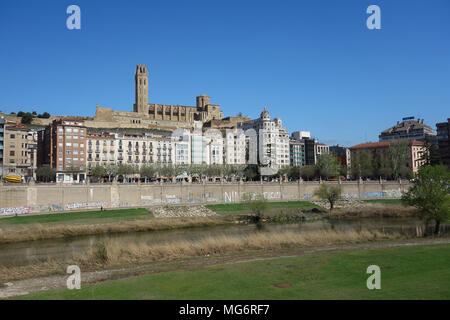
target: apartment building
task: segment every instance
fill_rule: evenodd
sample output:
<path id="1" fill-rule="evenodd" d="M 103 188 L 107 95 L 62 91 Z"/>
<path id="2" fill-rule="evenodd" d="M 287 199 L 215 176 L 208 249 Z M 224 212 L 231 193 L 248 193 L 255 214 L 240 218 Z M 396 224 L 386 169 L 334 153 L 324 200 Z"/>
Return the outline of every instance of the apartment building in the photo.
<path id="1" fill-rule="evenodd" d="M 36 163 L 37 154 L 36 150 L 37 140 L 37 135 L 35 131 L 29 130 L 22 125 L 18 124 L 5 124 L 3 128 L 3 175 L 11 174 L 15 174 L 25 178 L 27 180 L 35 175 Z"/>
<path id="2" fill-rule="evenodd" d="M 306 164 L 305 153 L 305 142 L 300 140 L 290 139 L 289 143 L 290 151 L 290 165 L 295 166 L 302 166 Z"/>
<path id="3" fill-rule="evenodd" d="M 118 153 L 118 146 L 116 146 L 116 141 L 114 135 L 107 133 L 87 133 L 86 138 L 86 143 L 87 147 L 86 151 L 87 155 L 87 168 L 90 169 L 96 166 L 100 165 L 104 166 L 121 163 L 123 155 L 121 160 L 119 160 Z"/>
<path id="4" fill-rule="evenodd" d="M 6 122 L 4 118 L 0 117 L 0 177 L 3 177 L 3 166 L 4 148 L 4 127 Z"/>
<path id="5" fill-rule="evenodd" d="M 290 161 L 289 136 L 282 124 L 282 120 L 278 118 L 271 119 L 271 115 L 265 107 L 258 119 L 242 122 L 238 124 L 238 128 L 245 131 L 251 129 L 255 130 L 256 133 L 257 153 L 258 164 L 266 167 L 267 170 L 264 170 L 264 175 L 275 173 L 281 166 L 289 165 Z M 254 143 L 253 141 L 249 140 L 249 143 Z M 249 144 L 248 147 L 251 148 Z"/>
<path id="6" fill-rule="evenodd" d="M 231 130 L 226 130 L 225 134 L 224 143 L 224 164 L 246 164 L 246 138 L 245 134 L 242 130 L 234 129 L 229 129 Z"/>
<path id="7" fill-rule="evenodd" d="M 448 117 L 447 122 L 438 123 L 436 124 L 437 130 L 437 144 L 439 156 L 441 164 L 445 165 L 450 167 L 450 117 L 449 119 Z"/>
<path id="8" fill-rule="evenodd" d="M 56 174 L 57 182 L 64 183 L 74 183 L 84 182 L 86 178 L 86 136 L 87 132 L 83 121 L 75 118 L 71 119 L 63 119 L 55 120 L 43 130 L 38 132 L 38 165 L 47 165 L 56 170 Z"/>
<path id="9" fill-rule="evenodd" d="M 408 168 L 414 173 L 417 173 L 420 166 L 424 164 L 423 155 L 425 151 L 424 143 L 422 141 L 412 140 L 407 140 L 409 153 L 406 161 L 404 165 Z M 372 142 L 360 144 L 350 147 L 349 149 L 351 153 L 351 159 L 357 159 L 360 152 L 365 152 L 378 153 L 379 156 L 384 157 L 388 157 L 389 147 L 392 142 L 388 141 L 382 141 L 380 142 Z"/>

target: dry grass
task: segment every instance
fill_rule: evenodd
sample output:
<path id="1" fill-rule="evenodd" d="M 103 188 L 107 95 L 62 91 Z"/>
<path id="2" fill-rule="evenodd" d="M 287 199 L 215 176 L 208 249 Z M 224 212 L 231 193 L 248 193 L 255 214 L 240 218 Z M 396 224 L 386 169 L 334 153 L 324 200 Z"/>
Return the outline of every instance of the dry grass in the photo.
<path id="1" fill-rule="evenodd" d="M 348 208 L 342 208 L 336 209 L 331 213 L 331 217 L 336 218 L 366 218 L 389 217 L 411 217 L 417 215 L 417 210 L 412 207 L 405 207 L 401 205 L 386 205 L 379 203 L 374 203 L 372 204 L 368 204 L 362 207 Z"/>
<path id="2" fill-rule="evenodd" d="M 207 237 L 203 239 L 194 241 L 180 240 L 159 244 L 136 243 L 132 242 L 124 243 L 119 240 L 112 240 L 99 244 L 82 256 L 75 257 L 69 261 L 48 261 L 20 267 L 0 267 L 0 280 L 5 280 L 34 277 L 64 272 L 67 264 L 78 264 L 82 270 L 100 270 L 110 267 L 129 265 L 159 261 L 169 261 L 184 258 L 188 258 L 212 255 L 220 255 L 252 250 L 270 249 L 274 250 L 285 248 L 320 246 L 334 244 L 353 243 L 401 238 L 399 234 L 387 234 L 376 231 L 345 231 L 324 230 L 299 233 L 295 232 L 286 232 L 256 233 L 245 235 Z"/>
<path id="3" fill-rule="evenodd" d="M 98 234 L 112 233 L 135 232 L 176 229 L 178 228 L 201 227 L 219 225 L 229 223 L 223 219 L 205 217 L 199 218 L 189 218 L 147 219 L 128 221 L 114 222 L 102 224 L 65 224 L 49 225 L 35 224 L 9 230 L 0 229 L 0 243 L 6 243 L 23 241 L 40 240 L 54 238 L 59 238 Z"/>

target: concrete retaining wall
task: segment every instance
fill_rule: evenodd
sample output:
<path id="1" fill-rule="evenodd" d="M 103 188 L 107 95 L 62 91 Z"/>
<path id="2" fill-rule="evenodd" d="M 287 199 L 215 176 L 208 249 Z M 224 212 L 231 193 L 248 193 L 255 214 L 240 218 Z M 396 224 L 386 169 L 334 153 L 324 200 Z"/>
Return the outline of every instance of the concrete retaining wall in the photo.
<path id="1" fill-rule="evenodd" d="M 260 183 L 191 184 L 184 183 L 164 184 L 99 184 L 77 185 L 6 185 L 0 186 L 0 215 L 23 214 L 35 212 L 47 212 L 101 208 L 119 208 L 148 206 L 166 204 L 193 204 L 226 203 L 240 202 L 244 194 L 263 194 L 269 201 L 288 201 L 313 199 L 314 192 L 319 186 L 319 182 L 283 183 Z M 342 197 L 350 199 L 380 199 L 399 198 L 403 192 L 409 188 L 409 183 L 391 182 L 366 182 L 362 183 L 354 182 L 341 182 Z M 332 184 L 339 184 L 336 182 L 328 182 Z"/>

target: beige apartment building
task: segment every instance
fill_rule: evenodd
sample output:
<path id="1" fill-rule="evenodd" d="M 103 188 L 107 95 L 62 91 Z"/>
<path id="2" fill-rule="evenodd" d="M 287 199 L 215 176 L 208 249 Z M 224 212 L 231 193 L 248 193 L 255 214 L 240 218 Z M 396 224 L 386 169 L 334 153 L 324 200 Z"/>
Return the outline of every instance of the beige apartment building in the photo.
<path id="1" fill-rule="evenodd" d="M 422 164 L 426 161 L 422 160 L 423 154 L 426 150 L 423 142 L 415 140 L 409 140 L 407 141 L 409 148 L 409 156 L 407 162 L 405 166 L 410 169 L 414 174 L 418 173 L 418 170 Z M 387 156 L 389 149 L 389 145 L 393 142 L 389 141 L 383 141 L 379 142 L 373 142 L 360 144 L 350 147 L 351 157 L 356 159 L 358 157 L 358 153 L 367 151 L 375 153 L 378 152 L 382 156 L 388 157 Z"/>
<path id="2" fill-rule="evenodd" d="M 29 130 L 22 125 L 16 124 L 7 124 L 4 128 L 4 148 L 3 171 L 4 175 L 11 174 L 19 175 L 27 180 L 35 175 L 37 152 L 36 154 L 37 137 L 36 132 Z"/>

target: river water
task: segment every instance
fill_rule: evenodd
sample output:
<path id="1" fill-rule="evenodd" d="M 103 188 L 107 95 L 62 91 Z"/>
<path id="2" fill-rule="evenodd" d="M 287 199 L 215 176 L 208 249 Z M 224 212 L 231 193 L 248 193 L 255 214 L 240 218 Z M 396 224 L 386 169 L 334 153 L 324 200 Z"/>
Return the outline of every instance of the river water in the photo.
<path id="1" fill-rule="evenodd" d="M 169 242 L 179 240 L 197 240 L 210 236 L 231 235 L 243 235 L 255 232 L 275 232 L 292 231 L 303 232 L 332 229 L 337 230 L 377 230 L 385 232 L 400 232 L 404 234 L 414 235 L 416 231 L 416 226 L 423 224 L 414 218 L 380 218 L 376 219 L 364 218 L 360 219 L 321 220 L 299 223 L 268 223 L 258 226 L 254 224 L 244 224 L 225 226 L 195 228 L 161 231 L 156 231 L 129 233 L 107 234 L 67 238 L 32 241 L 4 244 L 0 244 L 0 266 L 15 266 L 31 264 L 37 261 L 44 261 L 48 259 L 65 260 L 79 254 L 83 254 L 99 242 L 111 239 L 115 239 L 125 242 L 130 242 L 154 244 Z M 443 224 L 440 231 L 446 233 L 450 232 L 450 224 Z"/>

